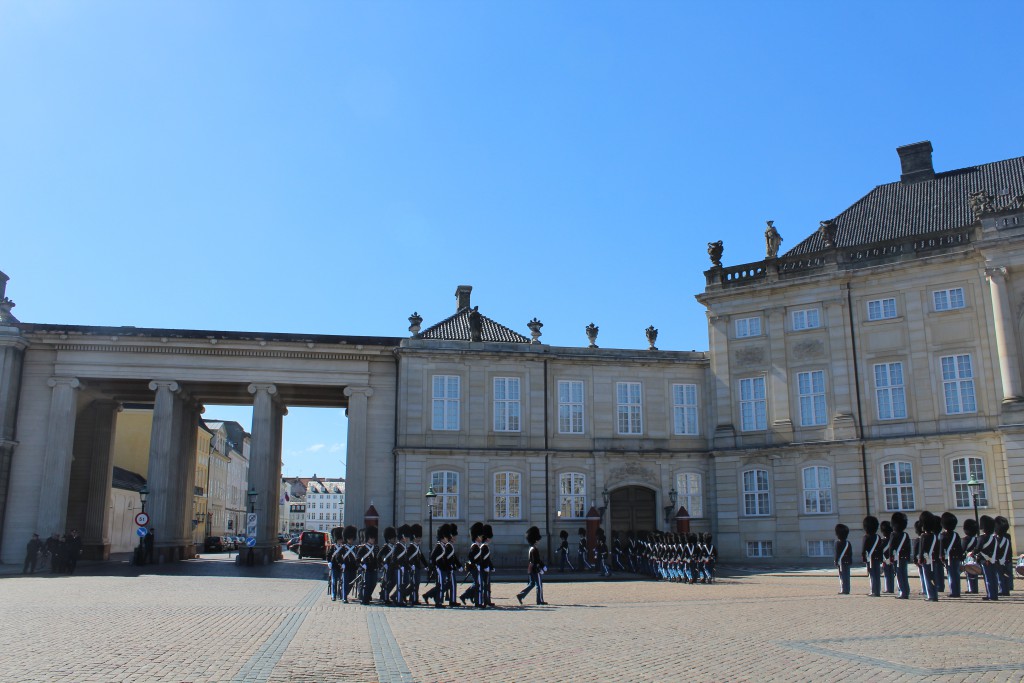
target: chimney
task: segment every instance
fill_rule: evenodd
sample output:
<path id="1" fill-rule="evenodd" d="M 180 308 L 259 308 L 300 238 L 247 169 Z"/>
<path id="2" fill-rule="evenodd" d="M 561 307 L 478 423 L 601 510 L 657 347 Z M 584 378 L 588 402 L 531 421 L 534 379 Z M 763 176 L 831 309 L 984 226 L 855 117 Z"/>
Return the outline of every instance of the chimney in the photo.
<path id="1" fill-rule="evenodd" d="M 456 290 L 455 294 L 457 301 L 457 312 L 465 308 L 470 308 L 470 297 L 472 290 L 472 286 L 466 285 L 459 285 Z"/>
<path id="2" fill-rule="evenodd" d="M 897 153 L 899 154 L 902 168 L 901 182 L 905 184 L 911 184 L 922 181 L 933 179 L 935 175 L 932 160 L 932 153 L 933 149 L 930 140 L 897 147 Z"/>

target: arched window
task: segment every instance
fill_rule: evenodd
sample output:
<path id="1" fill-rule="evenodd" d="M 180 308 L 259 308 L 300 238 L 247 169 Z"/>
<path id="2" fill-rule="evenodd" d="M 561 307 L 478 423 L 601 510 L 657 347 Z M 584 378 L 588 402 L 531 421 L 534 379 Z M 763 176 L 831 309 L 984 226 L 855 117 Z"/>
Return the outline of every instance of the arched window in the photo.
<path id="1" fill-rule="evenodd" d="M 903 511 L 915 509 L 915 500 L 913 484 L 912 463 L 903 461 L 883 464 L 883 478 L 886 507 L 886 511 Z"/>
<path id="2" fill-rule="evenodd" d="M 678 495 L 678 501 L 681 506 L 685 507 L 690 516 L 694 518 L 699 518 L 703 516 L 702 496 L 701 485 L 701 475 L 698 473 L 681 473 L 677 475 L 676 483 L 676 487 Z"/>
<path id="3" fill-rule="evenodd" d="M 954 485 L 954 492 L 956 507 L 965 509 L 973 507 L 973 497 L 967 482 L 973 477 L 981 484 L 978 490 L 978 506 L 983 507 L 988 507 L 987 490 L 985 483 L 985 476 L 983 460 L 978 457 L 965 457 L 952 460 L 952 473 Z"/>
<path id="4" fill-rule="evenodd" d="M 517 472 L 499 472 L 494 474 L 494 519 L 521 519 L 521 475 Z"/>
<path id="5" fill-rule="evenodd" d="M 767 470 L 758 469 L 743 471 L 744 513 L 748 516 L 766 516 L 770 514 L 770 490 Z"/>
<path id="6" fill-rule="evenodd" d="M 431 474 L 431 486 L 436 494 L 433 517 L 437 519 L 458 519 L 459 499 L 459 473 L 452 471 L 436 471 Z"/>
<path id="7" fill-rule="evenodd" d="M 821 466 L 811 466 L 803 469 L 804 505 L 804 512 L 810 514 L 820 514 L 831 513 L 833 509 L 832 500 L 831 472 L 829 467 Z"/>
<path id="8" fill-rule="evenodd" d="M 562 518 L 583 518 L 586 514 L 585 500 L 586 496 L 586 478 L 584 474 L 575 472 L 559 474 L 559 509 Z"/>

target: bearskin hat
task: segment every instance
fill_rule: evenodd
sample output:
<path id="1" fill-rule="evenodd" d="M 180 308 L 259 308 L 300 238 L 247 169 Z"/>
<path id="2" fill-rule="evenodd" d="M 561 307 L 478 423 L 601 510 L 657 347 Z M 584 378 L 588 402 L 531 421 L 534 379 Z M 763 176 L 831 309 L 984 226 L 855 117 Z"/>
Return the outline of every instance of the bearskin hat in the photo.
<path id="1" fill-rule="evenodd" d="M 893 530 L 898 533 L 902 533 L 906 530 L 908 523 L 908 519 L 905 513 L 901 512 L 894 512 L 891 518 L 891 522 Z"/>
<path id="2" fill-rule="evenodd" d="M 690 533 L 687 537 L 687 542 L 691 544 L 699 542 L 698 541 L 698 537 L 696 533 Z"/>
<path id="3" fill-rule="evenodd" d="M 344 540 L 349 541 L 354 540 L 357 536 L 357 528 L 353 525 L 349 525 L 344 528 L 343 532 L 343 536 Z"/>
<path id="4" fill-rule="evenodd" d="M 396 529 L 390 526 L 385 528 L 384 535 L 385 542 L 389 542 L 394 541 L 397 535 Z"/>
<path id="5" fill-rule="evenodd" d="M 412 538 L 422 538 L 423 533 L 422 526 L 418 523 L 411 526 Z"/>
<path id="6" fill-rule="evenodd" d="M 438 529 L 436 533 L 437 539 L 439 541 L 449 537 L 450 536 L 450 532 L 448 524 L 442 524 Z"/>
<path id="7" fill-rule="evenodd" d="M 1004 535 L 1008 532 L 1010 527 L 1009 522 L 1007 518 L 1003 516 L 998 516 L 994 518 L 995 528 L 995 532 L 1000 535 Z"/>
<path id="8" fill-rule="evenodd" d="M 704 537 L 704 541 L 706 544 L 710 544 L 712 540 L 712 535 L 710 532 L 706 532 Z"/>
<path id="9" fill-rule="evenodd" d="M 952 513 L 947 511 L 942 513 L 940 517 L 940 522 L 942 529 L 948 532 L 952 532 L 956 527 L 958 523 L 957 517 Z"/>
<path id="10" fill-rule="evenodd" d="M 924 527 L 923 523 L 920 519 L 915 521 L 913 527 L 915 534 L 920 536 L 924 531 Z"/>
<path id="11" fill-rule="evenodd" d="M 919 520 L 923 529 L 927 529 L 930 525 L 930 521 L 934 514 L 927 510 L 923 510 L 919 516 Z"/>
<path id="12" fill-rule="evenodd" d="M 332 542 L 337 543 L 341 541 L 343 536 L 343 527 L 335 527 L 331 529 L 330 534 Z"/>
<path id="13" fill-rule="evenodd" d="M 493 539 L 494 536 L 492 526 L 486 523 L 483 527 L 483 531 L 482 533 L 484 540 L 488 540 Z"/>
<path id="14" fill-rule="evenodd" d="M 877 533 L 880 524 L 878 519 L 873 516 L 869 515 L 864 518 L 862 523 L 865 534 L 873 534 Z"/>
<path id="15" fill-rule="evenodd" d="M 925 530 L 936 535 L 942 531 L 942 521 L 940 516 L 931 514 L 924 524 L 925 526 Z"/>
<path id="16" fill-rule="evenodd" d="M 980 525 L 981 531 L 987 534 L 994 533 L 995 529 L 995 520 L 991 517 L 987 515 L 983 515 L 980 519 Z"/>
<path id="17" fill-rule="evenodd" d="M 364 537 L 367 542 L 371 540 L 375 542 L 378 540 L 378 528 L 375 526 L 369 526 L 364 529 Z"/>
<path id="18" fill-rule="evenodd" d="M 404 524 L 397 529 L 398 537 L 403 539 L 407 539 L 411 537 L 411 529 L 410 525 Z"/>
<path id="19" fill-rule="evenodd" d="M 567 531 L 563 529 L 563 530 L 560 531 L 559 536 L 562 540 L 566 540 L 567 539 L 569 535 Z"/>
<path id="20" fill-rule="evenodd" d="M 578 535 L 581 536 L 585 536 L 586 534 L 586 530 L 583 528 L 579 528 L 578 531 Z"/>
<path id="21" fill-rule="evenodd" d="M 479 522 L 476 522 L 471 525 L 470 532 L 470 536 L 473 540 L 483 535 L 483 523 Z"/>
<path id="22" fill-rule="evenodd" d="M 979 529 L 979 524 L 975 519 L 971 518 L 966 518 L 963 524 L 963 529 L 965 534 L 969 536 L 977 536 Z"/>
<path id="23" fill-rule="evenodd" d="M 526 540 L 531 544 L 535 543 L 541 539 L 541 533 L 538 527 L 532 526 L 527 530 L 526 535 Z"/>
<path id="24" fill-rule="evenodd" d="M 849 534 L 849 526 L 842 524 L 837 524 L 835 527 L 835 534 L 837 538 L 841 541 L 847 541 Z"/>
<path id="25" fill-rule="evenodd" d="M 457 536 L 459 532 L 458 531 L 458 526 L 453 523 L 448 525 L 449 527 L 449 537 L 453 538 Z"/>
<path id="26" fill-rule="evenodd" d="M 891 535 L 893 530 L 892 523 L 888 520 L 882 520 L 880 523 L 880 530 L 882 535 L 887 537 Z"/>

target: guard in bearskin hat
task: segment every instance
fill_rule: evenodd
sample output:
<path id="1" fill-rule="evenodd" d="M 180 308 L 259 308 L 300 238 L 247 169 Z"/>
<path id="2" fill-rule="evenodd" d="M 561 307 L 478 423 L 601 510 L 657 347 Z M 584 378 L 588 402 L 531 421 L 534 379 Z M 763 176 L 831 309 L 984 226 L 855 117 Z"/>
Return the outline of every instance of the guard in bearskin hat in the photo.
<path id="1" fill-rule="evenodd" d="M 427 561 L 423 554 L 421 547 L 422 539 L 422 526 L 414 523 L 411 527 L 412 539 L 410 544 L 411 548 L 411 592 L 412 604 L 416 605 L 420 605 L 420 587 L 423 571 L 427 566 Z"/>
<path id="2" fill-rule="evenodd" d="M 397 564 L 395 562 L 397 532 L 395 528 L 388 526 L 384 532 L 385 543 L 380 550 L 380 578 L 381 588 L 379 598 L 385 604 L 391 604 L 391 596 L 395 588 Z"/>
<path id="3" fill-rule="evenodd" d="M 558 550 L 560 565 L 560 572 L 564 573 L 567 564 L 572 572 L 575 570 L 569 558 L 569 554 L 568 531 L 564 530 L 560 530 L 560 544 Z"/>
<path id="4" fill-rule="evenodd" d="M 978 548 L 977 555 L 982 567 L 985 584 L 986 596 L 982 599 L 986 601 L 998 601 L 998 568 L 996 564 L 996 557 L 998 549 L 998 539 L 995 532 L 996 527 L 994 518 L 984 514 L 980 519 L 980 526 L 981 534 L 978 539 Z"/>
<path id="5" fill-rule="evenodd" d="M 442 592 L 444 585 L 444 560 L 449 532 L 448 524 L 441 524 L 436 533 L 436 542 L 431 552 L 429 560 L 429 570 L 434 581 L 434 586 L 423 594 L 423 599 L 426 603 L 434 599 L 436 608 L 444 607 Z"/>
<path id="6" fill-rule="evenodd" d="M 578 528 L 578 535 L 577 564 L 582 571 L 592 569 L 593 567 L 587 560 L 589 551 L 587 541 L 586 530 L 583 528 Z"/>
<path id="7" fill-rule="evenodd" d="M 718 552 L 713 542 L 713 535 L 709 532 L 704 533 L 703 552 L 703 567 L 704 573 L 707 583 L 714 583 Z"/>
<path id="8" fill-rule="evenodd" d="M 959 534 L 955 531 L 958 521 L 955 515 L 947 511 L 940 516 L 940 523 L 942 530 L 940 537 L 940 545 L 941 559 L 946 575 L 949 588 L 948 597 L 960 597 L 961 593 L 960 577 L 962 560 L 964 555 L 963 548 Z"/>
<path id="9" fill-rule="evenodd" d="M 470 533 L 472 541 L 467 556 L 465 564 L 465 569 L 472 578 L 469 586 L 462 593 L 459 597 L 460 602 L 465 607 L 467 599 L 472 600 L 474 605 L 478 605 L 478 597 L 480 593 L 479 576 L 477 561 L 479 555 L 482 542 L 483 529 L 484 525 L 480 522 L 476 522 L 471 526 Z"/>
<path id="10" fill-rule="evenodd" d="M 491 598 L 491 575 L 495 568 L 492 559 L 490 543 L 493 538 L 493 530 L 490 524 L 485 524 L 483 528 L 481 545 L 477 563 L 480 576 L 479 580 L 480 592 L 477 602 L 479 608 L 496 607 Z"/>
<path id="11" fill-rule="evenodd" d="M 614 565 L 621 571 L 626 571 L 626 568 L 623 562 L 623 547 L 619 537 L 619 531 L 613 530 L 611 534 L 612 540 L 612 556 Z"/>
<path id="12" fill-rule="evenodd" d="M 595 550 L 595 557 L 600 575 L 606 577 L 611 575 L 611 571 L 608 562 L 609 554 L 609 550 L 607 545 L 605 532 L 600 528 L 597 529 L 597 538 Z"/>
<path id="13" fill-rule="evenodd" d="M 963 524 L 964 537 L 962 541 L 965 561 L 968 558 L 974 560 L 976 556 L 978 547 L 978 538 L 979 529 L 978 522 L 972 518 L 967 518 Z M 965 571 L 965 580 L 967 585 L 966 594 L 978 594 L 977 575 Z"/>
<path id="14" fill-rule="evenodd" d="M 458 607 L 457 597 L 458 571 L 461 567 L 461 563 L 457 555 L 456 548 L 456 544 L 458 533 L 458 528 L 456 524 L 449 524 L 449 534 L 447 538 L 447 544 L 445 548 L 444 562 L 445 568 L 445 582 L 442 595 L 442 601 L 447 598 L 449 606 L 454 607 Z"/>
<path id="15" fill-rule="evenodd" d="M 360 546 L 358 555 L 361 569 L 363 573 L 363 582 L 361 600 L 361 604 L 369 605 L 378 580 L 378 554 L 379 550 L 376 546 L 378 535 L 377 527 L 371 526 L 364 529 L 364 543 Z"/>
<path id="16" fill-rule="evenodd" d="M 411 529 L 410 525 L 401 525 L 397 530 L 398 538 L 393 559 L 396 566 L 395 577 L 395 591 L 394 602 L 399 606 L 408 606 L 411 602 L 411 545 L 410 541 Z"/>
<path id="17" fill-rule="evenodd" d="M 920 516 L 919 521 L 918 564 L 922 579 L 922 585 L 926 600 L 937 601 L 938 592 L 943 589 L 940 583 L 938 575 L 939 555 L 939 539 L 935 529 L 941 530 L 939 523 L 939 518 L 928 511 L 923 511 Z"/>
<path id="18" fill-rule="evenodd" d="M 893 564 L 888 555 L 888 551 L 893 531 L 890 520 L 881 520 L 879 527 L 881 541 L 882 559 L 883 593 L 890 594 L 895 594 L 895 572 Z"/>
<path id="19" fill-rule="evenodd" d="M 853 558 L 853 552 L 851 543 L 848 539 L 850 530 L 845 524 L 837 524 L 835 527 L 836 540 L 835 545 L 835 566 L 839 569 L 840 589 L 839 594 L 849 594 L 851 589 L 850 586 L 850 568 Z"/>
<path id="20" fill-rule="evenodd" d="M 543 587 L 542 576 L 546 568 L 541 560 L 541 556 L 536 544 L 542 539 L 539 527 L 531 526 L 526 533 L 526 540 L 529 545 L 528 558 L 528 571 L 529 581 L 526 587 L 517 594 L 517 599 L 520 604 L 533 588 L 537 588 L 537 605 L 547 605 L 543 598 Z"/>
<path id="21" fill-rule="evenodd" d="M 336 556 L 340 569 L 340 588 L 335 595 L 340 595 L 343 602 L 347 603 L 351 587 L 359 568 L 359 559 L 357 553 L 357 548 L 354 544 L 357 534 L 356 526 L 349 525 L 344 527 L 342 535 L 343 542 Z"/>
<path id="22" fill-rule="evenodd" d="M 995 521 L 995 531 L 997 538 L 997 544 L 996 563 L 998 567 L 997 578 L 999 596 L 1009 596 L 1013 586 L 1013 558 L 1011 538 L 1009 532 L 1009 520 L 1003 516 L 996 516 Z"/>
<path id="23" fill-rule="evenodd" d="M 864 518 L 862 523 L 865 533 L 862 542 L 862 560 L 866 565 L 869 577 L 870 589 L 869 596 L 880 597 L 881 588 L 882 541 L 878 534 L 879 521 L 876 517 L 868 515 Z"/>
<path id="24" fill-rule="evenodd" d="M 911 541 L 909 535 L 906 531 L 908 523 L 907 516 L 902 512 L 894 512 L 891 518 L 893 532 L 887 552 L 894 566 L 899 599 L 909 599 L 910 592 L 908 568 L 911 555 Z"/>

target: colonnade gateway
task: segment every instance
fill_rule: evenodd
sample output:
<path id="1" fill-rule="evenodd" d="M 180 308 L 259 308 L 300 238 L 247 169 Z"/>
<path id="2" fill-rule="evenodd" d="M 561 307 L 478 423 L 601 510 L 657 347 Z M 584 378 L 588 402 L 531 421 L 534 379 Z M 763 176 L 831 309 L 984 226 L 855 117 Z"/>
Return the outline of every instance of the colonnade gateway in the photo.
<path id="1" fill-rule="evenodd" d="M 538 525 L 550 539 L 595 517 L 611 532 L 675 529 L 679 523 L 714 534 L 723 559 L 828 558 L 836 522 L 859 528 L 864 515 L 953 511 L 963 520 L 975 513 L 1007 516 L 1019 540 L 1024 530 L 1024 157 L 937 173 L 927 141 L 899 148 L 900 179 L 882 184 L 780 254 L 786 225 L 752 226 L 751 235 L 765 240 L 765 259 L 737 265 L 722 263 L 729 245 L 711 241 L 705 290 L 696 297 L 708 316 L 708 352 L 659 350 L 654 327 L 636 333 L 648 343 L 636 349 L 600 349 L 597 325 L 585 329 L 590 343 L 573 348 L 544 345 L 540 320 L 525 322 L 529 337 L 485 316 L 471 301 L 471 286 L 458 286 L 453 316 L 427 325 L 416 313 L 409 317 L 409 337 L 326 336 L 24 324 L 11 315 L 12 302 L 0 291 L 0 499 L 3 562 L 19 562 L 28 537 L 78 527 L 92 556 L 104 556 L 111 474 L 110 450 L 121 404 L 151 404 L 154 415 L 147 477 L 159 555 L 167 561 L 190 553 L 189 506 L 195 426 L 204 403 L 253 405 L 249 484 L 258 492 L 260 559 L 274 559 L 280 458 L 282 418 L 289 406 L 345 406 L 349 419 L 345 521 L 359 525 L 372 501 L 381 526 L 427 521 L 426 489 L 434 490 L 433 518 L 465 526 L 479 520 L 493 525 L 499 561 L 516 561 L 526 527 Z"/>

